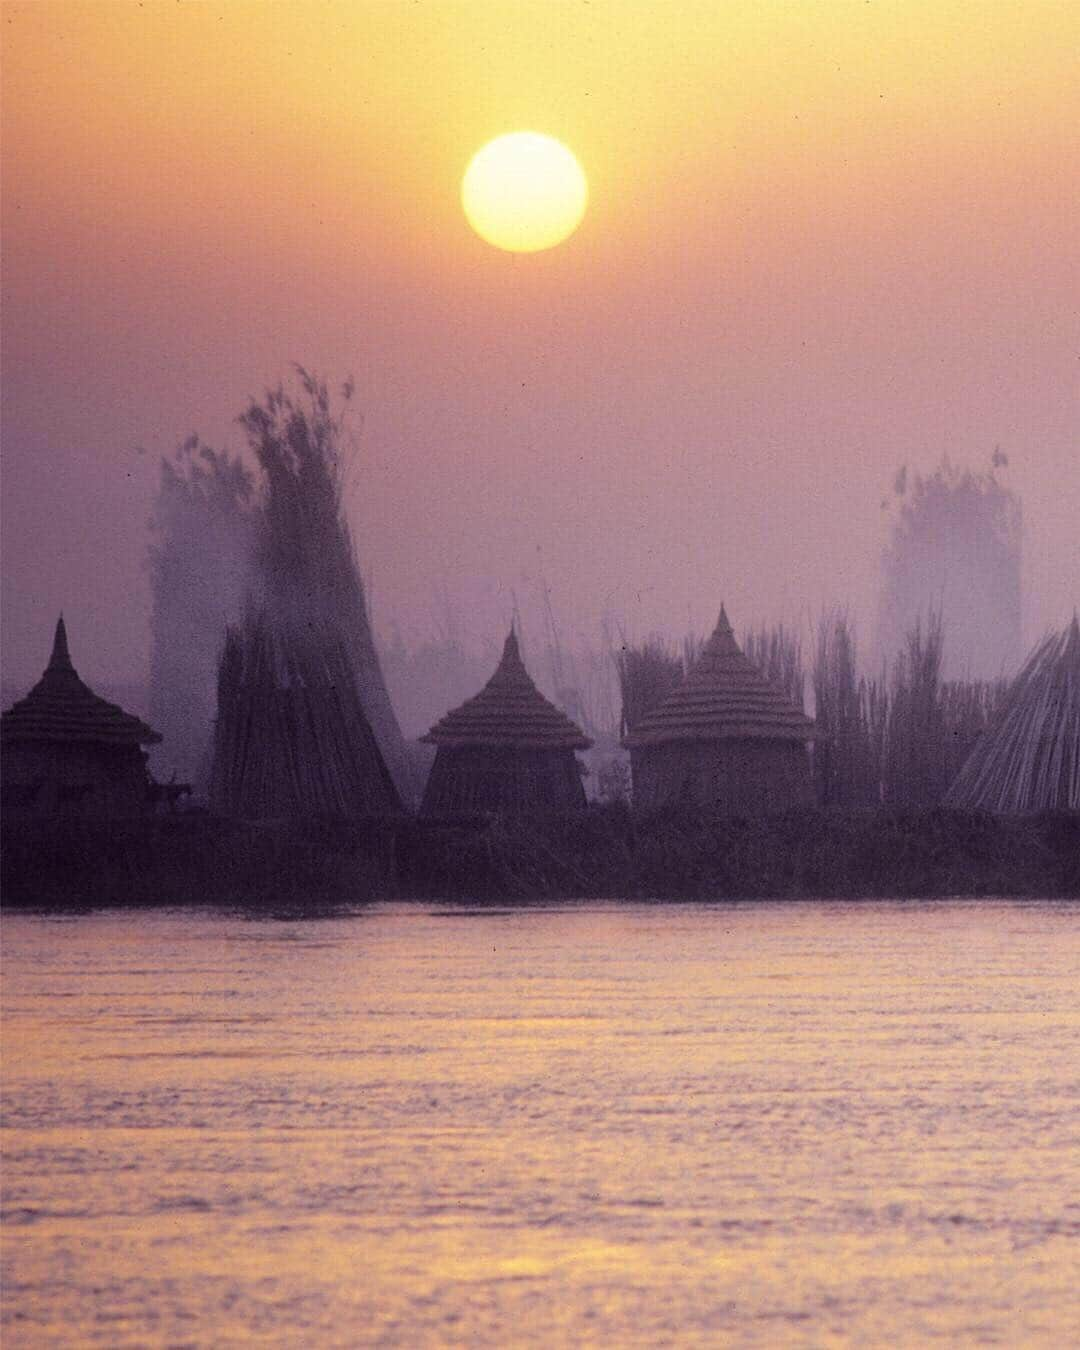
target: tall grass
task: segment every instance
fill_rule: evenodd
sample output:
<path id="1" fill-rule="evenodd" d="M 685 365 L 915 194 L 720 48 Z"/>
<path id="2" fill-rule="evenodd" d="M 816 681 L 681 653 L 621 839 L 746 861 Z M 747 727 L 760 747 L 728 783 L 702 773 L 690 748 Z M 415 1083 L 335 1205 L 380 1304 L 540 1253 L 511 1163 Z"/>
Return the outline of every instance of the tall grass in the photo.
<path id="1" fill-rule="evenodd" d="M 781 689 L 792 704 L 800 710 L 805 710 L 805 673 L 801 641 L 798 635 L 782 623 L 771 627 L 763 625 L 755 631 L 749 631 L 744 635 L 742 649 L 749 661 L 777 688 Z"/>
<path id="2" fill-rule="evenodd" d="M 621 733 L 624 737 L 636 727 L 642 717 L 666 698 L 682 680 L 684 673 L 683 662 L 660 637 L 652 636 L 639 646 L 624 645 L 615 655 L 622 701 Z"/>
<path id="3" fill-rule="evenodd" d="M 888 702 L 882 682 L 868 680 L 858 674 L 855 634 L 846 614 L 838 610 L 819 621 L 812 676 L 818 737 L 813 748 L 817 800 L 827 806 L 856 808 L 877 805 L 881 797 L 881 769 L 888 715 Z"/>
<path id="4" fill-rule="evenodd" d="M 814 768 L 819 802 L 829 807 L 864 808 L 885 805 L 897 808 L 928 808 L 939 804 L 969 753 L 983 735 L 1006 690 L 1005 682 L 942 680 L 946 632 L 940 615 L 933 613 L 910 629 L 890 672 L 871 677 L 861 673 L 855 633 L 845 613 L 835 610 L 819 622 L 813 673 L 815 715 L 819 736 L 814 746 Z"/>

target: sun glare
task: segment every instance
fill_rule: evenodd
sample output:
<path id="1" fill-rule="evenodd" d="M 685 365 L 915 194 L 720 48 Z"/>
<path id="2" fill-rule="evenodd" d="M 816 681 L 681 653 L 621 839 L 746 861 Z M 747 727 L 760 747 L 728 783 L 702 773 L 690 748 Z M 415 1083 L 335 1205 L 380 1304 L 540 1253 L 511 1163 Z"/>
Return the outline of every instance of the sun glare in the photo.
<path id="1" fill-rule="evenodd" d="M 470 162 L 462 181 L 462 204 L 469 223 L 480 237 L 500 249 L 516 252 L 533 252 L 551 248 L 566 239 L 578 227 L 587 206 L 588 190 L 585 173 L 573 153 L 556 139 L 535 132 L 521 131 L 500 136 L 479 150 Z"/>

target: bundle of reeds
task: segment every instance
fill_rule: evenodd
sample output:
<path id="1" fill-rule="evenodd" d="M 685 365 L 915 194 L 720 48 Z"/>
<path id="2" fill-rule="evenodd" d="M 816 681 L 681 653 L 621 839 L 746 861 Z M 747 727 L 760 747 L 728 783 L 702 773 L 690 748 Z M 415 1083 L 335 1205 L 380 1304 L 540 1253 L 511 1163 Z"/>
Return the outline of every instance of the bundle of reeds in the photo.
<path id="1" fill-rule="evenodd" d="M 352 537 L 344 515 L 342 496 L 345 467 L 343 414 L 334 414 L 326 385 L 298 367 L 301 395 L 294 397 L 279 387 L 259 403 L 252 403 L 240 419 L 262 472 L 265 486 L 256 517 L 255 562 L 255 602 L 266 609 L 267 620 L 294 638 L 308 621 L 338 635 L 346 654 L 364 711 L 402 799 L 413 803 L 419 795 L 400 728 L 389 698 L 374 641 L 365 595 Z M 348 386 L 343 392 L 346 402 L 352 391 Z"/>
<path id="2" fill-rule="evenodd" d="M 952 784 L 976 745 L 994 721 L 1010 687 L 1008 680 L 1000 679 L 995 681 L 947 681 L 942 684 L 940 694 L 944 732 L 943 752 L 945 765 L 945 783 Z"/>
<path id="3" fill-rule="evenodd" d="M 978 741 L 948 792 L 947 804 L 959 807 L 976 808 L 1003 814 L 1057 809 L 1080 810 L 1080 625 L 1075 614 L 1070 626 L 1062 632 L 1048 634 L 1036 647 L 1001 704 L 992 726 Z"/>
<path id="4" fill-rule="evenodd" d="M 211 784 L 211 806 L 223 814 L 244 819 L 292 819 L 317 816 L 384 816 L 401 812 L 400 801 L 365 715 L 350 657 L 339 634 L 330 627 L 308 623 L 299 628 L 273 620 L 265 609 L 251 612 L 241 627 L 228 629 L 219 669 L 218 705 Z"/>

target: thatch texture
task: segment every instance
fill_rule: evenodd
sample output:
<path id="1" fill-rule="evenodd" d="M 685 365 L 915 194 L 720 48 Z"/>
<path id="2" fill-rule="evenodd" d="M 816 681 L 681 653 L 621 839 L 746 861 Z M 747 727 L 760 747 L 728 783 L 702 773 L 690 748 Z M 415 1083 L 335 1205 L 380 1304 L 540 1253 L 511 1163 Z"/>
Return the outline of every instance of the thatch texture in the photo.
<path id="1" fill-rule="evenodd" d="M 573 722 L 539 693 L 522 661 L 515 633 L 510 632 L 497 670 L 479 693 L 445 716 L 422 739 L 438 748 L 421 809 L 424 815 L 450 815 L 479 812 L 516 813 L 527 811 L 554 813 L 582 808 L 586 801 L 574 750 L 590 748 L 591 742 Z"/>
<path id="2" fill-rule="evenodd" d="M 160 741 L 159 735 L 139 719 L 94 694 L 77 675 L 70 658 L 63 618 L 57 624 L 50 660 L 43 676 L 29 693 L 0 717 L 3 758 L 4 809 L 19 814 L 134 815 L 146 809 L 148 780 L 142 746 Z"/>
<path id="3" fill-rule="evenodd" d="M 299 819 L 320 816 L 384 816 L 402 813 L 401 801 L 366 716 L 350 656 L 341 637 L 332 627 L 291 629 L 260 614 L 251 614 L 241 629 L 229 629 L 219 669 L 218 709 L 210 799 L 216 811 L 243 819 Z"/>
<path id="4" fill-rule="evenodd" d="M 77 742 L 128 747 L 159 742 L 161 737 L 139 719 L 93 693 L 78 676 L 70 659 L 65 625 L 62 616 L 57 623 L 50 660 L 42 677 L 26 696 L 3 714 L 0 723 L 3 743 L 48 741 L 68 744 Z"/>
<path id="5" fill-rule="evenodd" d="M 740 650 L 723 607 L 716 628 L 687 675 L 666 699 L 644 716 L 625 740 L 629 748 L 680 741 L 716 740 L 749 737 L 807 742 L 814 737 L 814 723 L 778 688 L 770 683 Z"/>
<path id="6" fill-rule="evenodd" d="M 682 682 L 657 706 L 643 717 L 624 741 L 631 751 L 635 809 L 648 813 L 680 801 L 736 813 L 759 814 L 812 803 L 813 793 L 806 744 L 815 734 L 814 725 L 788 697 L 749 662 L 737 644 L 723 607 L 717 626 Z"/>
<path id="7" fill-rule="evenodd" d="M 1080 624 L 1074 614 L 1071 625 L 1060 633 L 1049 635 L 1039 643 L 1011 687 L 993 723 L 981 737 L 948 792 L 947 805 L 1006 814 L 1048 810 L 1080 810 Z"/>

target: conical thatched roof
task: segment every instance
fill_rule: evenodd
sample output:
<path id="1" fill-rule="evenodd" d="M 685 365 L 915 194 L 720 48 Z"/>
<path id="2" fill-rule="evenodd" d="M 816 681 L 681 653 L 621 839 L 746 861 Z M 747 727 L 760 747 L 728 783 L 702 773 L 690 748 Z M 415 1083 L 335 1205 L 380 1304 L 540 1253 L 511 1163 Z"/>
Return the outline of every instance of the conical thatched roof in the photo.
<path id="1" fill-rule="evenodd" d="M 90 743 L 115 746 L 133 746 L 157 743 L 161 737 L 140 720 L 94 694 L 77 675 L 70 658 L 63 617 L 57 623 L 51 657 L 43 676 L 25 698 L 15 703 L 0 719 L 0 733 L 4 742 L 39 742 Z"/>
<path id="2" fill-rule="evenodd" d="M 1067 630 L 1047 636 L 1036 647 L 1010 689 L 995 720 L 978 741 L 946 796 L 946 805 L 1008 814 L 1044 810 L 1080 810 L 1080 623 L 1075 615 Z"/>
<path id="3" fill-rule="evenodd" d="M 722 607 L 714 633 L 681 683 L 659 704 L 643 716 L 623 742 L 631 748 L 680 741 L 759 738 L 805 742 L 815 737 L 814 723 L 752 665 L 737 645 L 725 611 Z"/>
<path id="4" fill-rule="evenodd" d="M 480 746 L 504 749 L 587 749 L 592 744 L 576 724 L 547 700 L 535 686 L 522 661 L 515 633 L 511 630 L 495 673 L 479 693 L 445 716 L 421 740 L 442 747 Z"/>

